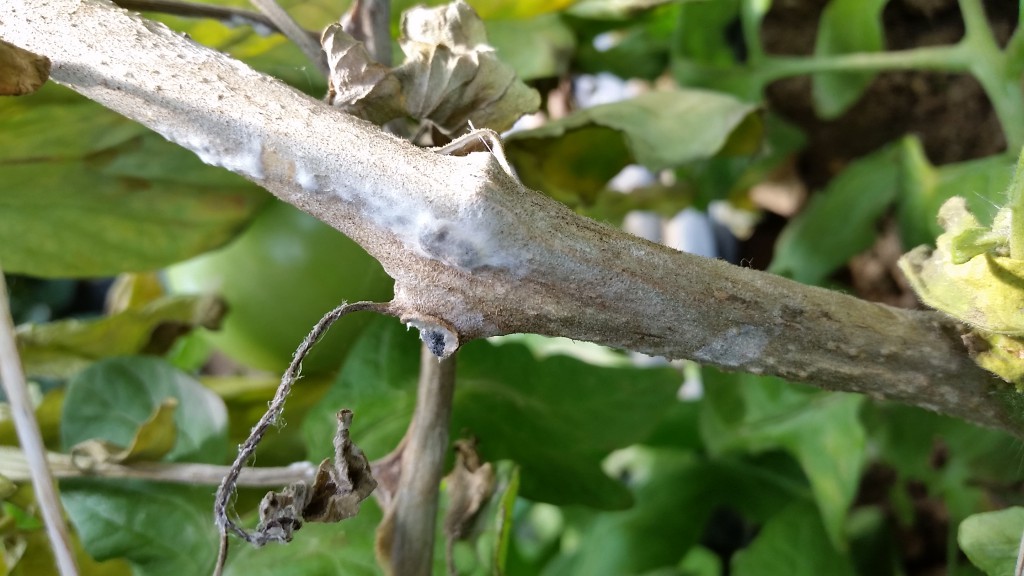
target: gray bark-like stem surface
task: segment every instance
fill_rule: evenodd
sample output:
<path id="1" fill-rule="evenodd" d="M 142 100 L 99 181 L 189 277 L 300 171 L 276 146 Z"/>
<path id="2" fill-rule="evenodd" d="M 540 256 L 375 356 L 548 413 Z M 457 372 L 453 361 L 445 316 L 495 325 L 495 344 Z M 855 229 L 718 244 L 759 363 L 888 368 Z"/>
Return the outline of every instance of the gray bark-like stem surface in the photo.
<path id="1" fill-rule="evenodd" d="M 440 361 L 424 344 L 421 354 L 421 364 L 415 413 L 401 445 L 400 472 L 396 489 L 385 508 L 385 517 L 378 529 L 376 546 L 379 559 L 387 574 L 397 576 L 427 576 L 431 574 L 437 519 L 439 488 L 444 471 L 455 382 L 455 356 Z"/>
<path id="2" fill-rule="evenodd" d="M 939 314 L 895 309 L 720 262 L 677 252 L 582 217 L 511 179 L 487 152 L 452 158 L 414 147 L 182 36 L 99 0 L 13 0 L 0 9 L 0 38 L 52 59 L 54 79 L 196 152 L 205 161 L 236 171 L 350 236 L 381 262 L 397 283 L 392 309 L 406 320 L 456 334 L 459 342 L 492 335 L 522 332 L 564 336 L 671 358 L 685 358 L 733 370 L 772 375 L 903 402 L 1020 433 L 1022 429 L 999 390 L 997 380 L 973 364 L 960 341 L 959 327 Z"/>

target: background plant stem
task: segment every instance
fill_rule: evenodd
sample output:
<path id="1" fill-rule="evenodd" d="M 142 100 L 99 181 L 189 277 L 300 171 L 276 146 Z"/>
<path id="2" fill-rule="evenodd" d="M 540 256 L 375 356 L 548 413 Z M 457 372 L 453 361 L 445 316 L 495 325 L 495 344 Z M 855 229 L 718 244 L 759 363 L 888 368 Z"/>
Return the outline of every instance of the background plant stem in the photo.
<path id="1" fill-rule="evenodd" d="M 46 459 L 46 451 L 30 398 L 16 345 L 6 285 L 3 275 L 0 270 L 0 379 L 9 404 L 18 438 L 28 464 L 33 488 L 59 571 L 62 576 L 73 576 L 78 574 L 72 550 L 70 536 L 62 514 L 62 509 L 55 484 Z"/>

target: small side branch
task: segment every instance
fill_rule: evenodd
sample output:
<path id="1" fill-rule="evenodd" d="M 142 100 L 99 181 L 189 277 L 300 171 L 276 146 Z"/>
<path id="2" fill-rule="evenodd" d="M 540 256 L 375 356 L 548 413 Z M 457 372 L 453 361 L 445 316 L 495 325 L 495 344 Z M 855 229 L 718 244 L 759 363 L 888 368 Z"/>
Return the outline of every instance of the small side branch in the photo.
<path id="1" fill-rule="evenodd" d="M 71 455 L 49 452 L 46 456 L 49 468 L 56 479 L 73 478 L 129 479 L 189 485 L 219 485 L 230 467 L 217 465 L 186 463 L 152 462 L 141 462 L 126 464 L 100 463 L 85 469 L 76 465 Z M 262 487 L 279 486 L 300 481 L 312 482 L 317 471 L 317 466 L 310 462 L 297 462 L 288 466 L 280 467 L 247 468 L 241 470 L 236 485 L 242 487 Z M 21 451 L 12 447 L 0 447 L 0 469 L 5 477 L 14 482 L 24 482 L 32 480 L 27 458 Z"/>
<path id="2" fill-rule="evenodd" d="M 0 383 L 10 405 L 16 431 L 29 468 L 32 484 L 59 571 L 62 576 L 76 576 L 78 572 L 73 555 L 69 533 L 64 521 L 55 483 L 46 460 L 46 451 L 30 399 L 15 341 L 13 321 L 11 317 L 6 284 L 0 271 Z"/>
<path id="3" fill-rule="evenodd" d="M 270 427 L 276 423 L 284 409 L 284 405 L 292 387 L 300 375 L 302 362 L 312 348 L 336 321 L 349 313 L 361 311 L 373 311 L 384 314 L 389 314 L 389 303 L 363 302 L 342 304 L 328 313 L 317 323 L 298 348 L 291 363 L 282 377 L 281 382 L 267 411 L 254 427 L 246 441 L 240 446 L 238 455 L 224 477 L 217 491 L 214 506 L 215 520 L 222 533 L 222 539 L 229 531 L 249 542 L 252 536 L 237 524 L 229 514 L 230 503 L 236 489 L 242 469 L 253 455 L 258 445 Z"/>
<path id="4" fill-rule="evenodd" d="M 303 28 L 274 0 L 250 0 L 264 16 L 275 24 L 276 28 L 290 40 L 295 43 L 310 61 L 314 63 L 323 74 L 328 74 L 326 58 L 318 40 L 311 37 L 308 32 Z"/>
<path id="5" fill-rule="evenodd" d="M 415 413 L 405 437 L 396 452 L 400 454 L 400 469 L 397 486 L 385 486 L 382 481 L 380 500 L 385 503 L 385 516 L 377 532 L 377 558 L 387 574 L 402 576 L 430 576 L 432 566 L 440 483 L 448 444 L 450 422 L 455 382 L 455 355 L 439 361 L 425 344 L 421 352 L 421 367 Z M 387 494 L 389 487 L 394 493 Z"/>

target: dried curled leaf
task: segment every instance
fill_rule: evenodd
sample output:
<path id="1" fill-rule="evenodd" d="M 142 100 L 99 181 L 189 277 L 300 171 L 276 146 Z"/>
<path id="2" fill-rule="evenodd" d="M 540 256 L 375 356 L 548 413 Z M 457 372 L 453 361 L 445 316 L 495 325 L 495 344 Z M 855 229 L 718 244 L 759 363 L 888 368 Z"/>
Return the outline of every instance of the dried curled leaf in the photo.
<path id="1" fill-rule="evenodd" d="M 48 79 L 51 66 L 49 59 L 0 40 L 0 96 L 16 96 L 30 94 L 39 89 Z"/>
<path id="2" fill-rule="evenodd" d="M 536 110 L 540 103 L 539 94 L 518 80 L 513 69 L 500 61 L 492 47 L 487 44 L 483 23 L 470 6 L 461 0 L 435 8 L 418 7 L 406 12 L 402 19 L 402 35 L 399 41 L 406 58 L 403 64 L 393 70 L 374 62 L 363 45 L 344 32 L 339 24 L 328 27 L 321 40 L 328 57 L 330 72 L 328 102 L 348 112 L 378 123 L 382 123 L 404 114 L 421 121 L 428 120 L 447 135 L 463 132 L 470 124 L 500 131 L 508 128 L 522 115 Z"/>
<path id="3" fill-rule="evenodd" d="M 388 67 L 373 60 L 363 43 L 356 40 L 344 31 L 341 24 L 333 24 L 324 31 L 321 40 L 331 72 L 328 79 L 329 83 L 328 102 L 350 114 L 381 124 L 404 113 L 401 104 L 401 85 Z"/>
<path id="4" fill-rule="evenodd" d="M 362 451 L 351 442 L 349 430 L 352 418 L 352 411 L 342 410 L 337 414 L 338 430 L 335 436 L 335 464 L 325 459 L 320 465 L 312 486 L 302 482 L 293 483 L 280 492 L 269 492 L 260 503 L 259 510 L 260 521 L 252 541 L 258 546 L 272 541 L 287 542 L 292 539 L 293 532 L 301 528 L 303 522 L 337 522 L 357 515 L 361 502 L 371 494 L 378 484 L 372 475 L 369 462 Z"/>
<path id="5" fill-rule="evenodd" d="M 444 531 L 450 545 L 452 541 L 463 539 L 468 535 L 481 508 L 493 493 L 495 485 L 495 472 L 491 463 L 481 463 L 475 440 L 460 440 L 455 443 L 456 459 L 452 472 L 445 478 L 449 500 L 449 507 L 444 519 Z"/>

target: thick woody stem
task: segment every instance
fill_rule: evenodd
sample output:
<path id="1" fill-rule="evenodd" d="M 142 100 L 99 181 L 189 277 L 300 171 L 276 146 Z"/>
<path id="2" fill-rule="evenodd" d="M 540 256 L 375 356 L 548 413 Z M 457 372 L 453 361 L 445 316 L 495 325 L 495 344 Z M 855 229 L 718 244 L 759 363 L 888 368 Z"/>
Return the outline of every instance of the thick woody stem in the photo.
<path id="1" fill-rule="evenodd" d="M 391 310 L 405 320 L 443 326 L 457 343 L 493 335 L 521 332 L 557 335 L 673 358 L 685 358 L 733 370 L 771 375 L 904 402 L 1020 434 L 1024 429 L 995 378 L 973 364 L 960 340 L 960 327 L 939 314 L 900 310 L 662 247 L 582 217 L 511 179 L 487 151 L 455 157 L 418 149 L 173 32 L 98 0 L 8 0 L 0 17 L 0 38 L 52 59 L 52 78 L 194 150 L 203 160 L 243 174 L 282 199 L 329 223 L 365 247 L 397 281 Z"/>

